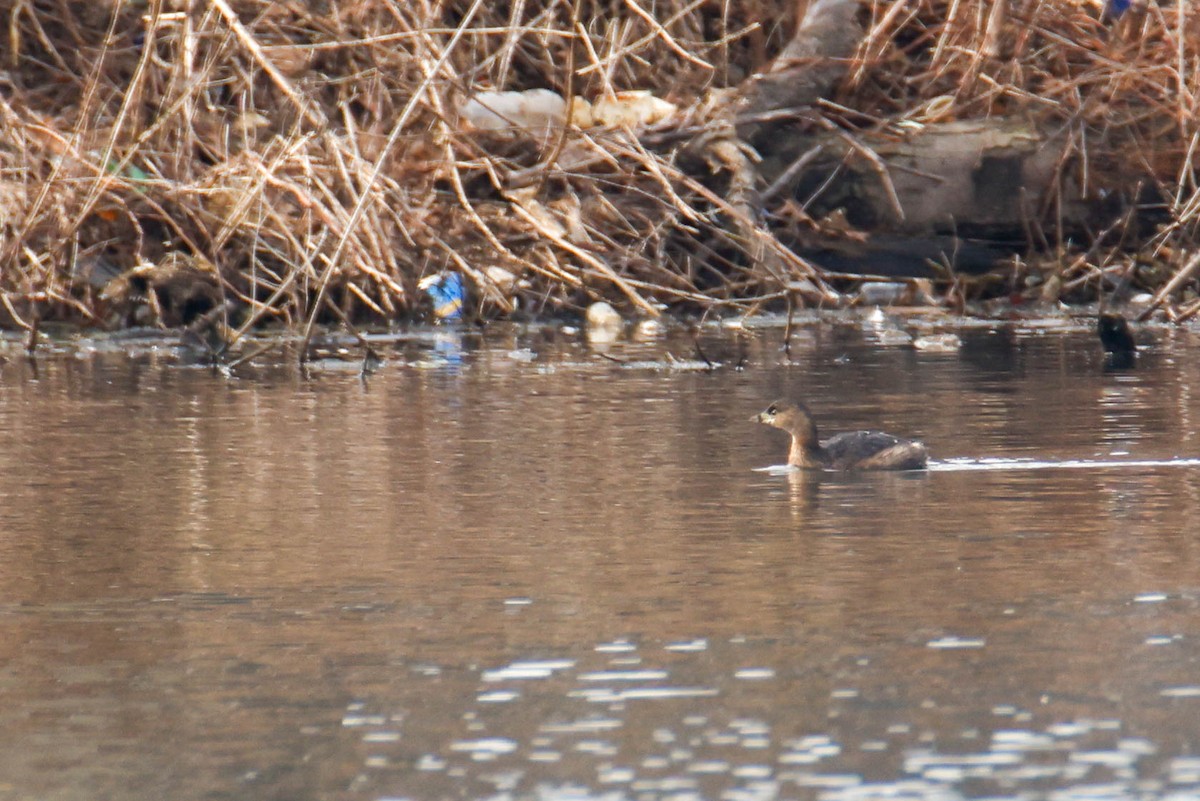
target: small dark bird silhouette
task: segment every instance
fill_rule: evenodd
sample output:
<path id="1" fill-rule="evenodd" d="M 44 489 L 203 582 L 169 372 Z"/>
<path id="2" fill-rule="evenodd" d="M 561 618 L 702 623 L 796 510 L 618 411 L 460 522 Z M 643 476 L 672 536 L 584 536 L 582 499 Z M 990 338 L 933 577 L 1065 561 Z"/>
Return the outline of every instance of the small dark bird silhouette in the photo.
<path id="1" fill-rule="evenodd" d="M 1128 323 L 1122 315 L 1111 313 L 1100 313 L 1097 319 L 1097 332 L 1106 353 L 1106 366 L 1115 369 L 1127 369 L 1133 367 L 1136 360 L 1137 347 Z"/>

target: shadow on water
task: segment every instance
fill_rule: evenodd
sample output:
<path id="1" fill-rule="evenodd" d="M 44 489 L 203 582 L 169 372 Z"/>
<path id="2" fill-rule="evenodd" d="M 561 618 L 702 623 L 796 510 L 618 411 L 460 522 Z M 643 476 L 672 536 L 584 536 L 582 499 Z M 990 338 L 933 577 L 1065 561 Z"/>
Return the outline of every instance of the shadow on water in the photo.
<path id="1" fill-rule="evenodd" d="M 729 798 L 1193 797 L 1200 792 L 1200 613 L 1200 398 L 1194 333 L 1165 331 L 1135 371 L 1107 374 L 1092 331 L 1081 325 L 966 328 L 956 353 L 881 346 L 852 324 L 801 326 L 784 359 L 779 329 L 756 330 L 733 345 L 714 332 L 706 354 L 746 353 L 746 371 L 689 369 L 690 339 L 610 343 L 604 360 L 571 333 L 517 330 L 465 338 L 429 331 L 373 340 L 385 364 L 367 381 L 335 343 L 301 375 L 286 365 L 245 364 L 229 380 L 185 365 L 166 343 L 113 353 L 98 345 L 30 366 L 13 359 L 0 370 L 0 644 L 0 777 L 14 798 Z M 928 471 L 893 474 L 774 474 L 757 470 L 784 458 L 779 434 L 744 421 L 768 399 L 802 396 L 830 431 L 880 427 L 923 439 L 936 460 Z"/>

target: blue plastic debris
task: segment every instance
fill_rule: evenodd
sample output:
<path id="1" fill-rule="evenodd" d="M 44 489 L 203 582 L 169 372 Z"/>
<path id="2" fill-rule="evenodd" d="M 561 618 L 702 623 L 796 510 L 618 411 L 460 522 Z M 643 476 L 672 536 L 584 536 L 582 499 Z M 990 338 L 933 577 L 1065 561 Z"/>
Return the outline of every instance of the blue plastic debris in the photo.
<path id="1" fill-rule="evenodd" d="M 441 320 L 456 320 L 461 318 L 465 299 L 465 287 L 461 274 L 454 272 L 443 272 L 434 275 L 428 276 L 419 282 L 419 287 L 432 299 L 435 316 Z"/>
<path id="2" fill-rule="evenodd" d="M 1132 4 L 1132 0 L 1107 0 L 1106 10 L 1107 15 L 1112 18 L 1119 18 L 1123 13 L 1129 9 Z"/>

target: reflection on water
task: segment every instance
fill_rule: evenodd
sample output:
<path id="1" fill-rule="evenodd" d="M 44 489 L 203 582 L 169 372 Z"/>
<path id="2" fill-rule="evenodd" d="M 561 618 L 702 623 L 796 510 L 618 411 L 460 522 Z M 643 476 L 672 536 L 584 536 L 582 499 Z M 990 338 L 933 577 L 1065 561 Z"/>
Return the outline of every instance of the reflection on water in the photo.
<path id="1" fill-rule="evenodd" d="M 380 337 L 387 364 L 366 382 L 335 351 L 302 374 L 286 365 L 240 367 L 230 380 L 190 366 L 164 342 L 141 341 L 131 359 L 99 343 L 31 365 L 11 351 L 0 369 L 0 693 L 0 798 L 729 798 L 1194 797 L 1200 793 L 1200 544 L 1200 443 L 1194 333 L 1163 331 L 1134 371 L 1107 374 L 1088 325 L 961 329 L 958 353 L 918 351 L 842 324 L 800 328 L 785 359 L 778 328 L 704 339 L 707 359 L 748 368 L 708 370 L 688 338 L 607 345 L 603 360 L 578 336 L 554 330 Z M 925 473 L 852 475 L 759 472 L 787 451 L 781 434 L 744 421 L 774 397 L 805 398 L 826 432 L 874 426 L 925 440 L 937 464 Z"/>

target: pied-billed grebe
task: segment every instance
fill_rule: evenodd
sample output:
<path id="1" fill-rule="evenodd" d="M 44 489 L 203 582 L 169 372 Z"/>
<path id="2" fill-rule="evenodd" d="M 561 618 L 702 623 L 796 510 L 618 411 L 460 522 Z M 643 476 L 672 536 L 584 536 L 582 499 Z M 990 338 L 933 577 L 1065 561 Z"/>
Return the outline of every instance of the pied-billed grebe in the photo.
<path id="1" fill-rule="evenodd" d="M 772 404 L 751 420 L 787 431 L 793 437 L 787 463 L 794 467 L 839 470 L 911 470 L 924 468 L 927 464 L 927 449 L 922 442 L 901 439 L 886 433 L 874 431 L 858 431 L 835 435 L 823 443 L 818 438 L 817 428 L 807 408 L 802 405 L 782 400 Z"/>

